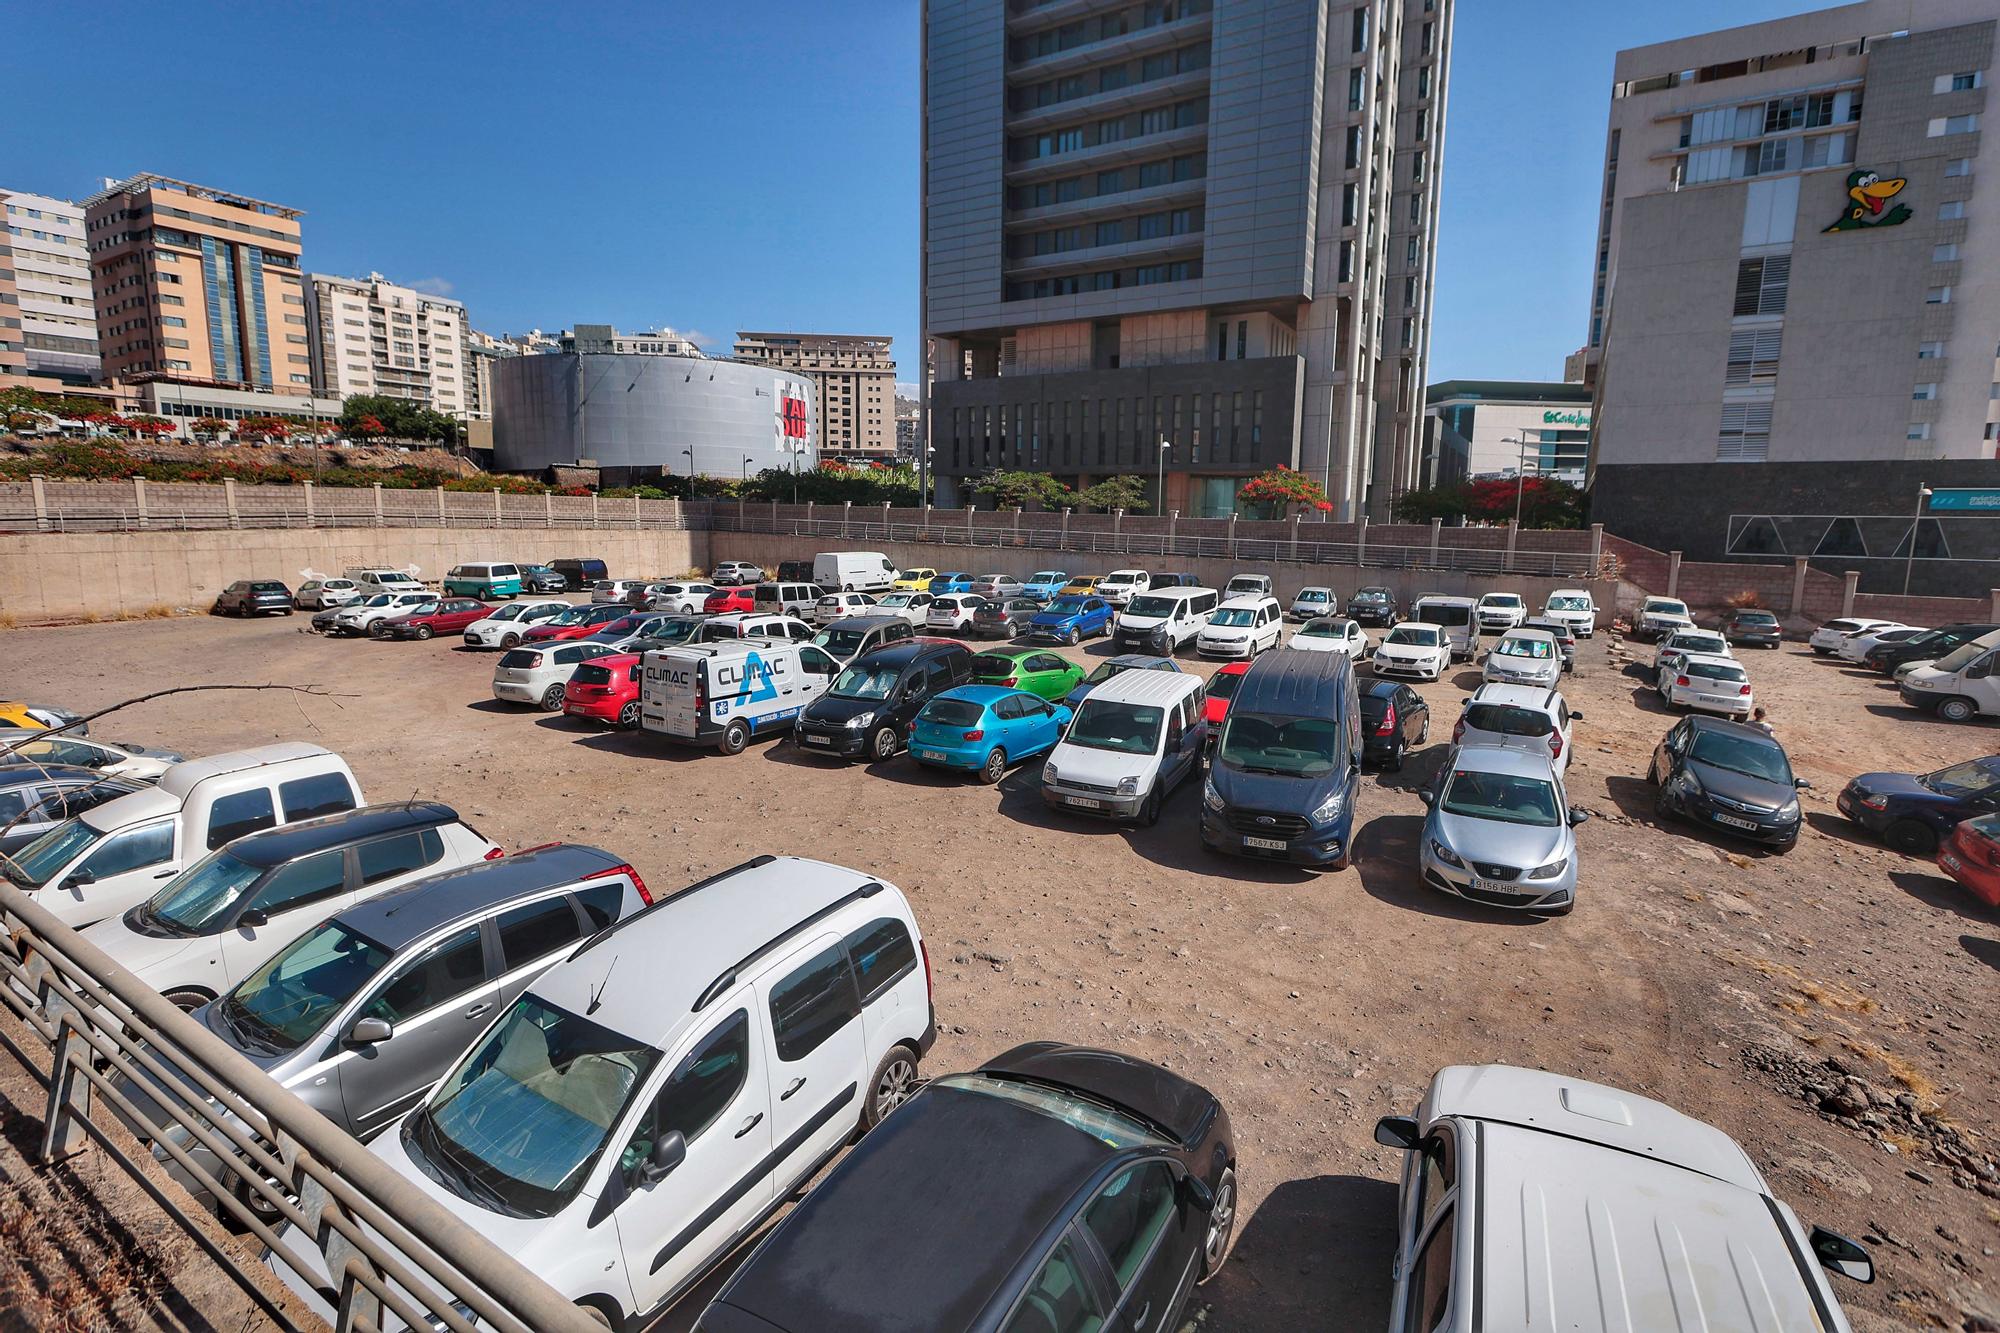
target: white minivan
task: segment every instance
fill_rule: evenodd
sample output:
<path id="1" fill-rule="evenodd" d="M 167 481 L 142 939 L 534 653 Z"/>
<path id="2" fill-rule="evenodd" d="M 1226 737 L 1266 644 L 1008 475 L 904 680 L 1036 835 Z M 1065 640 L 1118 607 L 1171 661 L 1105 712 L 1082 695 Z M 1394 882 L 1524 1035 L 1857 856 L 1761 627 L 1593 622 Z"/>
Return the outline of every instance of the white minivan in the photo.
<path id="1" fill-rule="evenodd" d="M 1196 637 L 1197 651 L 1203 656 L 1252 659 L 1260 653 L 1280 646 L 1283 623 L 1283 608 L 1273 596 L 1254 595 L 1230 598 L 1222 603 Z"/>
<path id="2" fill-rule="evenodd" d="M 1543 613 L 1543 617 L 1568 625 L 1578 638 L 1591 638 L 1594 634 L 1597 612 L 1592 594 L 1586 589 L 1569 588 L 1556 590 L 1547 597 Z"/>
<path id="3" fill-rule="evenodd" d="M 1194 640 L 1209 622 L 1220 601 L 1216 590 L 1200 587 L 1175 587 L 1146 592 L 1134 596 L 1116 616 L 1113 629 L 1114 652 L 1148 650 L 1167 655 Z"/>
<path id="4" fill-rule="evenodd" d="M 1150 825 L 1157 822 L 1163 803 L 1179 785 L 1199 777 L 1208 735 L 1204 686 L 1197 674 L 1175 671 L 1127 670 L 1092 688 L 1045 763 L 1040 784 L 1044 803 L 1053 808 Z"/>
<path id="5" fill-rule="evenodd" d="M 713 746 L 730 755 L 739 754 L 753 737 L 791 730 L 802 708 L 824 693 L 841 667 L 831 655 L 812 643 L 770 639 L 692 644 L 645 653 L 641 663 L 641 729 L 683 743 Z"/>
<path id="6" fill-rule="evenodd" d="M 180 871 L 226 843 L 258 831 L 356 808 L 363 796 L 345 760 L 317 745 L 283 742 L 183 762 L 170 767 L 156 785 L 107 802 L 61 824 L 15 854 L 9 878 L 64 923 L 77 929 L 117 915 L 147 900 Z"/>
<path id="7" fill-rule="evenodd" d="M 820 552 L 814 558 L 812 581 L 824 590 L 846 592 L 887 592 L 900 575 L 896 567 L 882 553 L 858 551 Z"/>
<path id="8" fill-rule="evenodd" d="M 1457 596 L 1429 595 L 1419 598 L 1412 610 L 1412 620 L 1437 626 L 1448 643 L 1453 659 L 1473 660 L 1477 655 L 1481 628 L 1477 613 L 1477 604 L 1472 598 Z"/>
<path id="9" fill-rule="evenodd" d="M 539 978 L 501 1014 L 415 1111 L 375 1139 L 369 1150 L 414 1189 L 495 1243 L 556 1291 L 612 1328 L 642 1328 L 774 1213 L 860 1130 L 871 1128 L 908 1098 L 936 1033 L 927 952 L 910 907 L 899 889 L 867 874 L 810 859 L 762 856 L 681 891 L 596 935 Z M 335 1282 L 311 1232 L 290 1228 L 267 1263 L 318 1313 L 331 1318 Z"/>
<path id="10" fill-rule="evenodd" d="M 1743 1148 L 1720 1130 L 1650 1098 L 1554 1073 L 1491 1064 L 1439 1070 L 1414 1116 L 1385 1116 L 1375 1128 L 1376 1142 L 1404 1151 L 1389 1327 L 1392 1332 L 1473 1333 L 1482 1327 L 1518 1333 L 1578 1333 L 1642 1328 L 1648 1333 L 1713 1333 L 1717 1330 L 1814 1330 L 1818 1333 L 1852 1333 L 1822 1269 L 1865 1283 L 1873 1281 L 1873 1261 L 1858 1243 L 1819 1227 L 1807 1230 L 1788 1206 L 1776 1199 Z"/>
<path id="11" fill-rule="evenodd" d="M 363 598 L 378 593 L 421 593 L 429 590 L 411 571 L 386 568 L 349 568 L 344 571 L 346 578 L 354 582 Z"/>
<path id="12" fill-rule="evenodd" d="M 1898 676 L 1897 687 L 1902 701 L 1909 706 L 1933 712 L 1944 721 L 1969 722 L 1980 716 L 2000 714 L 2000 631 L 1995 631 L 1960 645 L 1943 657 Z"/>

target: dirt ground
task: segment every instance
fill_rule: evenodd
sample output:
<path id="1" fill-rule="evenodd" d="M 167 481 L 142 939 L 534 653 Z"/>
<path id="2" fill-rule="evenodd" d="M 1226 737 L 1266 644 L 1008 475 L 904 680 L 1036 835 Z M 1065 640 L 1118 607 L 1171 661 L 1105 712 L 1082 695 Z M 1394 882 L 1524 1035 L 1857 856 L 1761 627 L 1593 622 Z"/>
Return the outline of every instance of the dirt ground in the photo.
<path id="1" fill-rule="evenodd" d="M 1993 1038 L 2000 1009 L 2000 920 L 1923 862 L 1876 847 L 1837 817 L 1832 798 L 1856 771 L 1925 770 L 1996 749 L 1990 728 L 1946 725 L 1901 708 L 1886 685 L 1792 646 L 1747 656 L 1753 681 L 1800 773 L 1812 781 L 1801 845 L 1783 858 L 1655 822 L 1645 769 L 1671 718 L 1637 675 L 1653 651 L 1604 633 L 1584 645 L 1565 693 L 1581 713 L 1570 797 L 1599 816 L 1579 829 L 1583 883 L 1574 915 L 1547 921 L 1459 903 L 1418 886 L 1414 853 L 1423 810 L 1414 790 L 1442 759 L 1453 716 L 1476 671 L 1421 688 L 1436 713 L 1431 745 L 1399 774 L 1368 775 L 1352 870 L 1320 876 L 1201 852 L 1196 789 L 1183 788 L 1150 831 L 1071 821 L 1043 809 L 1035 764 L 991 788 L 922 771 L 908 760 L 845 767 L 767 742 L 729 759 L 494 702 L 487 687 L 494 657 L 442 642 L 322 641 L 294 618 L 247 623 L 187 619 L 6 633 L 6 694 L 87 710 L 164 685 L 210 682 L 317 684 L 338 697 L 197 693 L 136 707 L 93 731 L 203 753 L 279 739 L 313 739 L 345 755 L 372 798 L 437 797 L 510 848 L 554 839 L 593 842 L 630 859 L 655 888 L 687 882 L 760 853 L 799 853 L 869 870 L 908 892 L 929 940 L 942 1035 L 926 1069 L 960 1069 L 1025 1039 L 1050 1038 L 1114 1047 L 1169 1065 L 1216 1091 L 1237 1126 L 1245 1209 L 1231 1266 L 1195 1299 L 1191 1323 L 1204 1329 L 1381 1328 L 1387 1321 L 1397 1155 L 1370 1138 L 1379 1114 L 1411 1111 L 1435 1069 L 1456 1062 L 1502 1062 L 1565 1071 L 1657 1097 L 1715 1123 L 1739 1140 L 1799 1215 L 1869 1242 L 1879 1281 L 1837 1287 L 1858 1331 L 2000 1328 Z M 1859 1097 L 1844 1119 L 1819 1108 L 1831 1095 Z"/>

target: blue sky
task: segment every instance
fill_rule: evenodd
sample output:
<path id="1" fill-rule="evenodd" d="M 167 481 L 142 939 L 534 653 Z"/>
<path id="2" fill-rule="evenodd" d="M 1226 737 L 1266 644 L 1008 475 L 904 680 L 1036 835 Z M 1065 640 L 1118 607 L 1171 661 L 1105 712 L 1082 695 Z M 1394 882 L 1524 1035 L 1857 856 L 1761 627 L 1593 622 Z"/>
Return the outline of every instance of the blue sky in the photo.
<path id="1" fill-rule="evenodd" d="M 44 22 L 12 25 L 8 75 L 15 127 L 0 158 L 0 186 L 82 198 L 104 177 L 151 170 L 303 208 L 307 267 L 354 276 L 373 271 L 466 300 L 476 325 L 493 333 L 606 321 L 627 329 L 668 323 L 723 348 L 739 328 L 891 333 L 912 380 L 917 326 L 918 37 L 916 0 L 752 0 L 748 3 L 461 3 L 285 5 L 188 0 L 167 4 L 54 5 Z M 1559 378 L 1563 356 L 1581 343 L 1612 55 L 1619 48 L 1815 8 L 1798 0 L 1680 0 L 1674 5 L 1603 4 L 1601 0 L 1463 0 L 1459 3 L 1446 144 L 1439 296 L 1431 378 Z"/>

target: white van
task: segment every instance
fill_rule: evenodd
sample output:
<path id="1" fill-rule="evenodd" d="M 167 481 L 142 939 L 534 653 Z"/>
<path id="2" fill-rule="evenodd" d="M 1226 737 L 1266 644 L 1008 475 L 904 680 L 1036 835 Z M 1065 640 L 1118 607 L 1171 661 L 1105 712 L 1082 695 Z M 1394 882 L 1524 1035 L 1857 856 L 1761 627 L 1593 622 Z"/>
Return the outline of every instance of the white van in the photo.
<path id="1" fill-rule="evenodd" d="M 1283 608 L 1273 596 L 1253 596 L 1233 597 L 1222 603 L 1196 637 L 1197 651 L 1204 656 L 1252 659 L 1260 653 L 1280 646 L 1283 624 Z"/>
<path id="2" fill-rule="evenodd" d="M 1994 631 L 1965 643 L 1928 665 L 1920 666 L 1898 677 L 1897 688 L 1902 701 L 1909 706 L 1932 712 L 1945 721 L 1968 722 L 1980 716 L 2000 714 L 2000 631 Z"/>
<path id="3" fill-rule="evenodd" d="M 184 762 L 170 767 L 155 786 L 112 800 L 54 828 L 15 855 L 15 883 L 66 924 L 78 928 L 118 915 L 148 899 L 179 872 L 227 843 L 260 830 L 353 809 L 362 802 L 361 790 L 345 761 L 317 745 L 286 741 Z"/>
<path id="4" fill-rule="evenodd" d="M 1129 669 L 1092 688 L 1043 767 L 1041 785 L 1044 802 L 1053 808 L 1150 825 L 1157 822 L 1163 804 L 1177 786 L 1199 775 L 1208 736 L 1203 682 L 1193 673 Z"/>
<path id="5" fill-rule="evenodd" d="M 1556 590 L 1547 597 L 1543 613 L 1544 618 L 1567 624 L 1578 638 L 1591 638 L 1594 634 L 1597 612 L 1592 594 L 1586 589 L 1569 588 Z"/>
<path id="6" fill-rule="evenodd" d="M 680 742 L 714 746 L 730 756 L 741 752 L 752 737 L 790 730 L 801 710 L 825 691 L 840 668 L 835 659 L 814 644 L 770 639 L 703 643 L 647 652 L 643 657 L 641 688 L 641 728 Z"/>
<path id="7" fill-rule="evenodd" d="M 503 1248 L 559 1294 L 614 1328 L 643 1328 L 781 1206 L 856 1134 L 877 1124 L 915 1091 L 918 1064 L 934 1043 L 935 1022 L 925 944 L 904 895 L 871 875 L 809 859 L 762 856 L 683 890 L 601 932 L 532 983 L 451 1069 L 413 1115 L 376 1137 L 369 1150 L 412 1188 Z M 271 1267 L 312 1309 L 330 1319 L 334 1281 L 310 1230 L 285 1230 Z"/>
<path id="8" fill-rule="evenodd" d="M 880 552 L 847 551 L 817 553 L 813 566 L 813 582 L 825 590 L 847 592 L 886 592 L 900 575 L 898 569 Z"/>
<path id="9" fill-rule="evenodd" d="M 1436 625 L 1448 642 L 1453 659 L 1471 661 L 1477 656 L 1480 631 L 1476 602 L 1469 597 L 1430 595 L 1419 598 L 1412 611 L 1411 620 Z"/>
<path id="10" fill-rule="evenodd" d="M 350 568 L 345 571 L 345 577 L 357 584 L 362 598 L 381 592 L 426 592 L 426 587 L 411 571 L 383 568 Z"/>
<path id="11" fill-rule="evenodd" d="M 1519 1333 L 1641 1328 L 1651 1333 L 1771 1329 L 1851 1333 L 1822 1267 L 1863 1283 L 1873 1281 L 1873 1263 L 1861 1245 L 1817 1226 L 1808 1231 L 1789 1207 L 1775 1198 L 1744 1150 L 1720 1130 L 1647 1097 L 1553 1073 L 1488 1064 L 1439 1070 L 1414 1116 L 1387 1116 L 1376 1125 L 1376 1142 L 1406 1151 L 1398 1211 L 1391 1328 L 1457 1333 L 1500 1327 Z"/>
<path id="12" fill-rule="evenodd" d="M 1114 651 L 1148 650 L 1167 655 L 1195 639 L 1210 620 L 1220 602 L 1220 596 L 1215 590 L 1202 587 L 1177 587 L 1136 594 L 1116 616 L 1113 631 Z"/>
<path id="13" fill-rule="evenodd" d="M 1138 569 L 1115 570 L 1098 580 L 1094 590 L 1095 595 L 1116 607 L 1123 607 L 1134 596 L 1147 591 L 1151 585 L 1151 576 L 1149 571 Z"/>

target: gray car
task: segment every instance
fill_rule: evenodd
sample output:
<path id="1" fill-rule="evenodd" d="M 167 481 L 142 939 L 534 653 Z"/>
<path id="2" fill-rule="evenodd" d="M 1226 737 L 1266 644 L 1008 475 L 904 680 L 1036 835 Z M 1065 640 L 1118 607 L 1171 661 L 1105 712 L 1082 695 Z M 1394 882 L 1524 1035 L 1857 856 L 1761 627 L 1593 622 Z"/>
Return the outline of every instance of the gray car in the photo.
<path id="1" fill-rule="evenodd" d="M 1572 911 L 1578 878 L 1577 849 L 1572 828 L 1588 819 L 1588 812 L 1568 806 L 1564 786 L 1545 757 L 1502 748 L 1455 748 L 1429 788 L 1418 793 L 1430 810 L 1423 829 L 1420 851 L 1421 876 L 1426 884 L 1475 903 L 1562 916 Z"/>
<path id="2" fill-rule="evenodd" d="M 243 616 L 270 614 L 292 615 L 295 609 L 292 592 L 283 582 L 275 580 L 239 580 L 229 585 L 217 598 L 214 609 L 216 614 Z"/>
<path id="3" fill-rule="evenodd" d="M 434 875 L 348 908 L 309 931 L 221 997 L 193 1012 L 202 1025 L 336 1124 L 365 1139 L 400 1117 L 486 1027 L 491 1019 L 581 940 L 641 910 L 650 901 L 639 875 L 616 856 L 591 846 L 556 844 Z M 160 1083 L 141 1089 L 127 1081 L 123 1089 L 146 1120 L 161 1124 Z M 166 1132 L 210 1174 L 219 1173 L 214 1154 L 176 1124 Z M 166 1169 L 198 1198 L 209 1198 L 208 1188 L 156 1146 Z M 268 1216 L 273 1211 L 247 1191 L 242 1197 Z"/>

